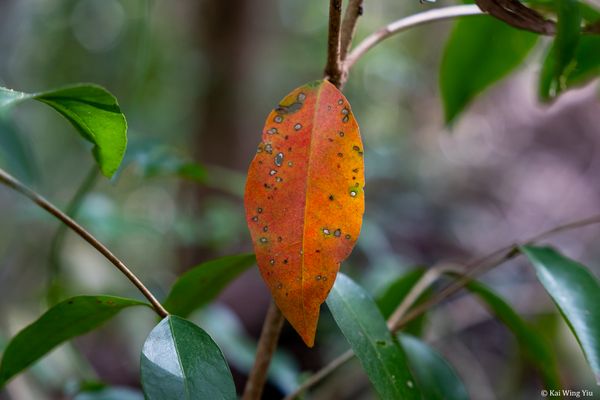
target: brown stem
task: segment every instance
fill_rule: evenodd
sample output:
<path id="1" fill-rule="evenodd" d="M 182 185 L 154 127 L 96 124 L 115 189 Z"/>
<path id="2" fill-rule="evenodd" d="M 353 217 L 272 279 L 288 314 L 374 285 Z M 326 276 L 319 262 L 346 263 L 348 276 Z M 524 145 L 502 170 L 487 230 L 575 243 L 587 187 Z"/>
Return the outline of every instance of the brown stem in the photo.
<path id="1" fill-rule="evenodd" d="M 363 14 L 363 0 L 349 0 L 344 16 L 341 29 L 341 36 L 340 59 L 343 62 L 350 50 L 354 35 L 355 35 L 358 18 Z"/>
<path id="2" fill-rule="evenodd" d="M 259 339 L 254 365 L 251 371 L 246 384 L 242 400 L 260 400 L 267 378 L 269 366 L 277 345 L 280 334 L 284 321 L 283 315 L 275 303 L 272 301 L 267 312 L 263 325 L 261 335 Z"/>
<path id="3" fill-rule="evenodd" d="M 327 50 L 327 62 L 324 73 L 326 78 L 337 87 L 340 86 L 342 75 L 342 71 L 340 57 L 340 43 L 341 22 L 342 0 L 330 0 L 329 17 L 328 45 Z"/>
<path id="4" fill-rule="evenodd" d="M 425 312 L 461 289 L 466 285 L 475 277 L 498 266 L 520 254 L 519 245 L 509 245 L 491 253 L 466 265 L 466 272 L 458 279 L 429 300 L 423 303 L 409 311 L 401 318 L 396 317 L 397 321 L 394 324 L 392 331 L 395 332 Z M 339 367 L 354 357 L 352 351 L 350 350 L 337 357 L 327 365 L 310 377 L 292 393 L 286 396 L 284 400 L 291 400 L 295 399 L 308 389 L 315 385 L 335 371 Z M 542 240 L 553 235 L 582 227 L 600 223 L 600 215 L 596 215 L 587 218 L 555 227 L 528 239 L 524 243 L 531 244 Z M 388 320 L 388 326 L 390 326 L 390 320 Z M 411 296 L 414 298 L 419 296 Z"/>
<path id="5" fill-rule="evenodd" d="M 169 315 L 168 313 L 160 303 L 134 273 L 130 271 L 126 265 L 118 258 L 105 246 L 90 233 L 80 225 L 40 195 L 22 183 L 2 169 L 0 169 L 0 183 L 4 184 L 10 188 L 26 196 L 36 204 L 58 219 L 96 249 L 118 269 L 122 273 L 129 279 L 148 300 L 152 305 L 158 315 L 163 318 Z"/>

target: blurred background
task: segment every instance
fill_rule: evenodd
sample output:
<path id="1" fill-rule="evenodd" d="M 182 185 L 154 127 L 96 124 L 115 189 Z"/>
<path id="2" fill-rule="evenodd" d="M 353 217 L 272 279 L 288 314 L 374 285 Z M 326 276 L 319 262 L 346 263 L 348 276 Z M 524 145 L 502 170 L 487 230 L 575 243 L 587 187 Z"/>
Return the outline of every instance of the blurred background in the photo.
<path id="1" fill-rule="evenodd" d="M 98 176 L 88 146 L 59 114 L 40 104 L 26 103 L 0 116 L 0 165 L 64 209 L 84 182 L 90 187 L 77 212 L 77 219 L 121 257 L 161 299 L 179 274 L 200 263 L 218 256 L 252 251 L 245 224 L 242 197 L 246 170 L 254 153 L 266 115 L 286 93 L 305 82 L 320 78 L 324 67 L 328 2 L 291 0 L 237 1 L 193 0 L 0 0 L 0 86 L 33 93 L 75 82 L 98 82 L 116 95 L 129 122 L 129 144 L 125 162 L 112 181 Z M 599 103 L 596 84 L 565 93 L 553 105 L 538 105 L 536 94 L 540 55 L 548 44 L 543 40 L 521 68 L 478 98 L 450 130 L 444 125 L 437 80 L 440 58 L 452 22 L 444 22 L 414 29 L 380 44 L 355 65 L 345 91 L 362 130 L 367 175 L 365 220 L 357 248 L 341 268 L 376 296 L 392 281 L 417 265 L 428 267 L 442 261 L 464 262 L 559 224 L 600 212 Z M 52 245 L 59 223 L 16 194 L 0 186 L 0 350 L 10 337 L 47 310 L 49 272 L 61 266 L 60 284 L 51 284 L 55 299 L 77 294 L 107 294 L 140 298 L 138 293 L 111 265 L 79 238 L 68 232 L 61 246 Z M 474 399 L 531 399 L 539 397 L 540 383 L 537 373 L 521 358 L 513 335 L 472 298 L 462 293 L 429 312 L 422 335 L 453 364 Z M 0 400 L 71 399 L 82 386 L 101 381 L 120 388 L 119 399 L 139 399 L 139 355 L 142 343 L 156 321 L 152 311 L 127 310 L 99 330 L 58 349 L 0 391 Z M 517 258 L 481 278 L 497 290 L 554 345 L 566 388 L 595 390 L 594 379 L 574 339 L 529 267 Z M 243 386 L 270 296 L 255 267 L 232 284 L 215 303 L 192 317 L 215 338 L 229 360 L 239 389 Z M 315 349 L 306 348 L 292 328 L 286 325 L 265 399 L 277 399 L 295 387 L 300 379 L 346 349 L 347 345 L 324 307 Z M 311 399 L 369 399 L 376 398 L 357 361 L 353 361 L 317 388 Z M 414 1 L 366 0 L 357 35 L 359 40 L 385 23 L 433 6 Z M 589 227 L 555 236 L 549 241 L 599 274 L 600 248 L 596 245 L 600 227 Z"/>

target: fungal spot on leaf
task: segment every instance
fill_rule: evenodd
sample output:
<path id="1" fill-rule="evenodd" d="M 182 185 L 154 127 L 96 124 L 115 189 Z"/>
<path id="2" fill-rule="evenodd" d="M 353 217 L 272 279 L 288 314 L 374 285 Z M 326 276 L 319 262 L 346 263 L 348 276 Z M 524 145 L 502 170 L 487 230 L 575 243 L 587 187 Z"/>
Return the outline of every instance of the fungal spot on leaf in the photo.
<path id="1" fill-rule="evenodd" d="M 342 118 L 342 122 L 346 123 L 350 120 L 349 119 L 348 115 L 347 115 Z"/>
<path id="2" fill-rule="evenodd" d="M 329 200 L 332 201 L 334 200 L 334 198 L 333 194 L 330 194 L 328 197 Z"/>
<path id="3" fill-rule="evenodd" d="M 257 222 L 258 220 L 258 216 L 254 216 L 253 218 L 252 216 L 252 221 Z"/>
<path id="4" fill-rule="evenodd" d="M 347 115 L 349 114 L 349 110 L 347 108 L 343 108 L 341 111 L 341 112 L 343 115 Z"/>
<path id="5" fill-rule="evenodd" d="M 329 235 L 330 233 L 329 229 L 325 228 L 323 228 L 323 232 L 325 235 Z"/>
<path id="6" fill-rule="evenodd" d="M 337 156 L 341 158 L 343 157 L 343 153 L 337 153 Z"/>
<path id="7" fill-rule="evenodd" d="M 265 225 L 263 228 L 263 231 L 266 232 L 268 231 L 268 226 Z"/>
<path id="8" fill-rule="evenodd" d="M 277 134 L 277 132 L 278 132 L 276 128 L 272 128 L 268 130 L 267 133 L 271 135 Z"/>
<path id="9" fill-rule="evenodd" d="M 274 175 L 278 172 L 276 170 L 272 170 L 268 173 L 272 176 Z"/>
<path id="10" fill-rule="evenodd" d="M 286 259 L 288 258 L 284 259 L 283 263 L 286 264 L 288 264 L 288 259 Z"/>
<path id="11" fill-rule="evenodd" d="M 285 135 L 284 138 L 286 140 L 288 140 L 289 136 L 290 135 Z"/>
<path id="12" fill-rule="evenodd" d="M 281 283 L 280 282 L 277 286 L 278 289 L 282 289 L 283 288 L 283 284 Z"/>
<path id="13" fill-rule="evenodd" d="M 282 242 L 283 240 L 283 239 L 280 235 L 277 239 L 278 242 Z"/>
<path id="14" fill-rule="evenodd" d="M 284 157 L 284 154 L 280 152 L 275 156 L 274 161 L 275 165 L 279 167 L 282 165 Z"/>
<path id="15" fill-rule="evenodd" d="M 329 143 L 330 142 L 334 142 L 334 140 L 332 138 L 328 138 Z"/>
<path id="16" fill-rule="evenodd" d="M 325 276 L 323 276 L 322 279 L 323 281 L 327 281 L 327 277 Z"/>
<path id="17" fill-rule="evenodd" d="M 284 180 L 280 177 L 276 177 L 275 180 L 277 182 L 281 182 Z"/>
<path id="18" fill-rule="evenodd" d="M 340 137 L 344 137 L 345 133 L 341 131 L 340 130 L 339 135 Z"/>
<path id="19" fill-rule="evenodd" d="M 274 259 L 270 259 L 270 264 L 273 265 L 275 264 L 275 260 Z"/>
<path id="20" fill-rule="evenodd" d="M 353 145 L 353 150 L 358 151 L 360 151 L 360 147 L 359 147 L 355 145 L 354 147 Z"/>
<path id="21" fill-rule="evenodd" d="M 341 235 L 341 231 L 342 230 L 338 229 L 334 231 L 334 236 L 336 237 L 340 237 Z"/>
<path id="22" fill-rule="evenodd" d="M 259 145 L 257 148 L 257 153 L 261 153 L 263 150 L 262 145 Z"/>
<path id="23" fill-rule="evenodd" d="M 280 105 L 276 110 L 277 113 L 282 114 L 290 114 L 294 113 L 298 111 L 302 108 L 303 104 L 300 102 L 296 102 L 288 106 L 284 106 Z"/>
<path id="24" fill-rule="evenodd" d="M 323 278 L 322 277 L 321 275 L 317 275 L 315 279 L 318 281 L 319 281 Z"/>
<path id="25" fill-rule="evenodd" d="M 294 129 L 297 131 L 301 129 L 302 127 L 303 126 L 299 123 L 298 123 L 294 125 Z"/>
<path id="26" fill-rule="evenodd" d="M 356 168 L 352 170 L 352 172 L 357 173 L 360 171 L 358 170 L 360 169 Z"/>
<path id="27" fill-rule="evenodd" d="M 351 235 L 347 234 L 345 235 L 345 239 L 350 240 L 351 239 Z"/>
<path id="28" fill-rule="evenodd" d="M 280 115 L 278 115 L 274 117 L 274 122 L 279 123 L 281 123 L 283 121 L 283 117 Z"/>
<path id="29" fill-rule="evenodd" d="M 288 167 L 289 165 L 291 167 L 293 164 L 290 160 L 288 163 Z"/>
<path id="30" fill-rule="evenodd" d="M 356 197 L 357 193 L 355 190 L 351 190 L 349 194 L 350 194 L 351 197 Z"/>
<path id="31" fill-rule="evenodd" d="M 302 92 L 300 92 L 297 97 L 297 99 L 300 103 L 301 102 L 305 101 L 306 97 L 306 95 Z"/>
<path id="32" fill-rule="evenodd" d="M 266 144 L 264 147 L 266 153 L 271 154 L 272 154 L 272 145 L 270 144 Z"/>
<path id="33" fill-rule="evenodd" d="M 343 99 L 339 99 L 338 102 L 339 105 L 342 105 L 343 103 Z"/>
<path id="34" fill-rule="evenodd" d="M 263 209 L 262 208 L 258 208 L 257 211 L 259 214 L 263 212 Z"/>
<path id="35" fill-rule="evenodd" d="M 258 240 L 262 243 L 263 243 L 263 244 L 268 242 L 268 239 L 266 237 L 262 237 Z"/>

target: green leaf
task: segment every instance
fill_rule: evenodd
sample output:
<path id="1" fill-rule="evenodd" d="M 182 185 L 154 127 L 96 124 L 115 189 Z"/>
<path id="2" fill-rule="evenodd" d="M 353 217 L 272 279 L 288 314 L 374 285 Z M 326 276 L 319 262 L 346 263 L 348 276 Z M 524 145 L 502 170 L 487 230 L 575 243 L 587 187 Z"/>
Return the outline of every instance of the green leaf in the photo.
<path id="1" fill-rule="evenodd" d="M 37 320 L 17 334 L 9 343 L 4 353 L 0 367 L 0 388 L 11 378 L 21 372 L 61 343 L 95 329 L 114 316 L 124 308 L 149 304 L 135 300 L 110 296 L 77 296 L 66 300 L 51 308 Z"/>
<path id="2" fill-rule="evenodd" d="M 525 321 L 520 316 L 508 303 L 486 286 L 476 281 L 472 281 L 467 284 L 466 288 L 472 293 L 479 297 L 480 299 L 500 321 L 510 329 L 515 336 L 523 352 L 531 363 L 539 370 L 544 383 L 545 388 L 559 389 L 561 385 L 555 358 L 549 344 Z"/>
<path id="3" fill-rule="evenodd" d="M 117 171 L 126 151 L 127 141 L 127 123 L 125 117 L 122 113 L 115 97 L 102 87 L 90 84 L 81 84 L 33 94 L 19 92 L 0 87 L 0 108 L 16 104 L 28 99 L 33 99 L 49 105 L 65 117 L 85 139 L 94 144 L 93 153 L 104 175 L 110 177 Z"/>
<path id="4" fill-rule="evenodd" d="M 549 247 L 522 246 L 521 250 L 529 259 L 536 270 L 538 278 L 559 309 L 562 315 L 575 335 L 599 384 L 600 384 L 600 307 L 600 285 L 596 277 L 582 265 L 566 257 Z"/>
<path id="5" fill-rule="evenodd" d="M 426 271 L 422 268 L 417 268 L 398 278 L 388 285 L 382 293 L 376 297 L 376 302 L 384 318 L 389 318 L 394 311 Z M 418 337 L 422 331 L 426 316 L 422 315 L 409 322 L 402 330 Z M 425 291 L 419 298 L 415 304 L 418 304 L 428 297 L 431 291 Z"/>
<path id="6" fill-rule="evenodd" d="M 547 54 L 543 64 L 540 79 L 539 92 L 541 99 L 546 101 L 557 96 L 561 92 L 566 89 L 566 78 L 570 71 L 574 66 L 574 59 L 580 36 L 582 19 L 578 1 L 576 0 L 555 0 L 558 14 L 557 33 L 552 46 Z"/>
<path id="7" fill-rule="evenodd" d="M 537 41 L 537 35 L 516 29 L 490 16 L 479 16 L 460 20 L 456 24 L 446 45 L 441 64 L 439 82 L 445 113 L 446 122 L 451 123 L 478 94 L 520 65 Z"/>
<path id="8" fill-rule="evenodd" d="M 578 45 L 576 49 L 573 61 L 573 66 L 570 71 L 566 76 L 566 88 L 577 86 L 600 76 L 600 36 L 596 35 L 587 35 L 581 37 Z"/>
<path id="9" fill-rule="evenodd" d="M 402 333 L 399 337 L 402 346 L 405 352 L 412 371 L 424 398 L 422 399 L 433 400 L 466 400 L 470 398 L 463 383 L 449 363 L 438 353 L 427 344 L 413 336 Z"/>
<path id="10" fill-rule="evenodd" d="M 236 392 L 232 376 L 226 361 L 220 349 L 206 332 L 189 321 L 176 316 L 169 316 L 161 321 L 151 332 L 144 343 L 141 360 L 141 376 L 143 389 L 147 400 L 183 400 L 236 399 Z"/>
<path id="11" fill-rule="evenodd" d="M 326 301 L 333 317 L 361 363 L 366 373 L 376 390 L 383 399 L 399 399 L 408 400 L 421 398 L 420 394 L 408 366 L 407 360 L 403 350 L 397 340 L 390 332 L 383 317 L 374 302 L 364 290 L 345 275 L 340 273 Z"/>
<path id="12" fill-rule="evenodd" d="M 256 263 L 255 254 L 241 254 L 243 255 L 228 256 L 206 262 L 201 264 L 186 272 L 176 281 L 164 303 L 165 308 L 171 313 L 185 317 L 192 313 L 195 310 L 207 304 L 212 300 L 233 280 L 243 272 Z"/>

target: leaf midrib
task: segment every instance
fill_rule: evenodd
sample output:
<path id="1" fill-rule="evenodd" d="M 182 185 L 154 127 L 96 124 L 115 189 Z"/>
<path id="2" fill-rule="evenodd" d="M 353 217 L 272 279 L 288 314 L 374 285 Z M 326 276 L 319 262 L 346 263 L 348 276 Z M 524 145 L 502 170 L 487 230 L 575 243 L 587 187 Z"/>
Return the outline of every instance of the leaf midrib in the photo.
<path id="1" fill-rule="evenodd" d="M 301 247 L 302 254 L 301 255 L 301 291 L 302 311 L 304 330 L 305 331 L 307 327 L 306 318 L 306 309 L 304 291 L 305 276 L 304 271 L 304 259 L 305 255 L 304 246 L 306 234 L 306 222 L 308 206 L 308 183 L 311 177 L 313 144 L 313 134 L 315 130 L 320 98 L 323 88 L 327 84 L 323 80 L 319 86 L 319 88 L 316 97 L 312 123 L 309 141 L 308 160 L 307 177 L 305 181 L 304 194 L 305 199 L 304 204 L 302 240 Z"/>

